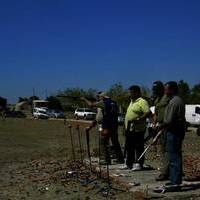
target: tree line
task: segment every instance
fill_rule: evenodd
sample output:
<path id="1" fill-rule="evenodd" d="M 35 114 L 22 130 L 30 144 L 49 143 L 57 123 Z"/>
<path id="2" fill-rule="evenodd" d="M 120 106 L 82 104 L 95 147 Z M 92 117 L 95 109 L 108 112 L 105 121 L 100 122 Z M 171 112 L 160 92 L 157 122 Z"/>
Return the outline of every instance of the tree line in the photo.
<path id="1" fill-rule="evenodd" d="M 56 96 L 48 96 L 46 100 L 50 101 L 49 102 L 49 107 L 52 109 L 57 109 L 67 111 L 74 111 L 75 108 L 80 107 L 86 107 L 85 102 L 81 101 L 79 97 L 83 96 L 91 100 L 91 101 L 95 101 L 96 95 L 98 92 L 98 90 L 92 88 L 88 89 L 78 88 L 79 87 L 75 88 L 67 88 L 62 91 L 58 91 Z M 181 79 L 178 83 L 179 89 L 179 96 L 183 99 L 186 104 L 200 104 L 200 84 L 195 84 L 192 88 L 186 81 L 182 80 Z M 120 106 L 122 112 L 125 112 L 130 100 L 129 101 L 129 96 L 128 89 L 124 87 L 122 83 L 117 83 L 113 85 L 106 91 L 107 95 L 117 102 Z M 151 105 L 151 88 L 145 87 L 141 87 L 143 97 L 147 99 Z M 35 96 L 27 99 L 30 103 L 34 99 L 39 99 L 39 98 Z M 26 99 L 20 97 L 18 101 L 22 101 Z"/>
<path id="2" fill-rule="evenodd" d="M 67 102 L 67 108 L 72 105 L 73 109 L 75 107 L 80 107 L 87 106 L 77 97 L 84 96 L 91 99 L 95 97 L 98 91 L 95 89 L 90 89 L 86 90 L 81 88 L 67 88 L 63 91 L 58 92 L 58 96 L 65 96 L 69 98 L 60 98 L 61 103 L 62 102 Z M 181 81 L 178 81 L 179 92 L 179 96 L 183 99 L 186 104 L 200 104 L 200 83 L 196 84 L 192 87 L 185 81 L 183 80 L 179 80 Z M 113 85 L 106 91 L 106 92 L 108 96 L 115 100 L 121 107 L 122 111 L 125 111 L 129 103 L 129 94 L 128 89 L 124 87 L 122 83 L 117 83 Z M 151 105 L 151 97 L 152 93 L 151 92 L 151 88 L 142 86 L 141 88 L 143 97 L 147 99 Z"/>

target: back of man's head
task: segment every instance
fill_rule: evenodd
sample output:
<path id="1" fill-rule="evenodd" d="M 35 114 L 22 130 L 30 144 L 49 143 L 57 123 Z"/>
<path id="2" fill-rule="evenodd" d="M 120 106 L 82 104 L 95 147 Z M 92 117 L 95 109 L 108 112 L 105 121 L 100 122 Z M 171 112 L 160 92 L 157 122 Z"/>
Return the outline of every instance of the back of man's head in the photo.
<path id="1" fill-rule="evenodd" d="M 160 81 L 155 81 L 153 84 L 152 90 L 153 94 L 153 96 L 162 96 L 164 93 L 164 86 L 162 82 Z"/>
<path id="2" fill-rule="evenodd" d="M 173 95 L 177 95 L 178 93 L 178 86 L 177 82 L 173 81 L 170 81 L 166 83 L 165 86 L 169 88 L 168 89 L 172 91 Z"/>
<path id="3" fill-rule="evenodd" d="M 129 87 L 129 91 L 130 91 L 134 93 L 141 94 L 141 90 L 139 86 L 137 85 L 133 85 Z"/>

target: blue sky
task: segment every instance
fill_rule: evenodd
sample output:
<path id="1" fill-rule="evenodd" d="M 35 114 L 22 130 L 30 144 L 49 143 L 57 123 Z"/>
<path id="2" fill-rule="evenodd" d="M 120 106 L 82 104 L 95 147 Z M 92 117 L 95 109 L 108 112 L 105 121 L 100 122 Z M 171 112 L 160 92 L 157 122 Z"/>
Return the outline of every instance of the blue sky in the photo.
<path id="1" fill-rule="evenodd" d="M 191 1 L 187 0 L 124 0 L 126 1 L 118 0 L 47 0 L 9 0 L 0 2 L 0 67 L 1 71 L 0 88 L 0 95 L 8 98 L 10 102 L 14 101 L 20 96 L 28 96 L 32 94 L 32 88 L 34 87 L 38 95 L 43 96 L 46 89 L 48 94 L 52 94 L 67 87 L 76 87 L 104 89 L 115 83 L 120 82 L 127 87 L 132 84 L 140 84 L 146 86 L 150 86 L 154 80 L 178 80 L 183 79 L 187 81 L 192 85 L 200 82 L 200 1 L 196 0 Z"/>

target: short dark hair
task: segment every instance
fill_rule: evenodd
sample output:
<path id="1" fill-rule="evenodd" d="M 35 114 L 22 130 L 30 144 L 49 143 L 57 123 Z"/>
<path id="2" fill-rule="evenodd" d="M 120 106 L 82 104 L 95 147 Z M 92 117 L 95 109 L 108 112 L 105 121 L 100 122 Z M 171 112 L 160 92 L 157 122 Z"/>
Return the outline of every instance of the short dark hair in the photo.
<path id="1" fill-rule="evenodd" d="M 155 81 L 153 84 L 152 90 L 155 95 L 162 94 L 160 95 L 164 94 L 164 84 L 160 81 Z"/>
<path id="2" fill-rule="evenodd" d="M 169 89 L 173 90 L 174 94 L 178 94 L 178 86 L 177 82 L 173 81 L 170 81 L 168 82 L 164 85 L 169 87 Z"/>
<path id="3" fill-rule="evenodd" d="M 141 94 L 141 90 L 139 86 L 137 85 L 133 85 L 129 87 L 129 90 L 139 94 Z"/>

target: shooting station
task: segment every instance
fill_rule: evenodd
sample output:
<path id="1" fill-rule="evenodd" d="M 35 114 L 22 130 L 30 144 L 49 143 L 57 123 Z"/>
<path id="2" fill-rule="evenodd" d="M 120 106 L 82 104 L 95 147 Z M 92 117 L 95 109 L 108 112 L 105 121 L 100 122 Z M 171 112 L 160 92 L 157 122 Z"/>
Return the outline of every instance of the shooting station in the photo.
<path id="1" fill-rule="evenodd" d="M 14 199 L 17 195 L 20 199 L 23 195 L 28 198 L 32 195 L 33 199 L 46 196 L 48 199 L 60 197 L 65 197 L 68 199 L 86 199 L 90 197 L 97 196 L 101 199 L 107 198 L 112 199 L 117 196 L 120 199 L 192 199 L 197 199 L 200 192 L 199 142 L 196 133 L 192 127 L 188 132 L 186 140 L 183 146 L 183 152 L 188 153 L 184 155 L 184 170 L 185 176 L 191 179 L 183 182 L 182 192 L 168 192 L 157 194 L 153 190 L 166 182 L 156 182 L 155 179 L 159 173 L 157 169 L 159 157 L 157 154 L 156 145 L 153 144 L 153 138 L 146 143 L 145 163 L 147 168 L 141 171 L 121 170 L 121 164 L 116 164 L 113 158 L 111 165 L 102 165 L 99 163 L 100 151 L 100 136 L 98 127 L 93 125 L 92 121 L 68 119 L 36 120 L 28 119 L 7 118 L 0 123 L 1 133 L 0 137 L 2 142 L 1 149 L 1 156 L 0 160 L 1 166 L 0 175 L 2 183 L 0 192 L 0 196 Z M 121 136 L 120 140 L 123 148 L 123 144 L 122 127 L 119 127 L 119 132 Z"/>
<path id="2" fill-rule="evenodd" d="M 162 133 L 161 131 L 151 140 L 146 144 L 145 150 L 139 159 L 141 159 L 144 155 L 150 163 L 142 171 L 138 171 L 132 172 L 129 170 L 124 170 L 120 169 L 123 164 L 115 164 L 115 161 L 113 159 L 111 165 L 101 165 L 99 161 L 100 151 L 100 140 L 98 128 L 99 127 L 93 126 L 92 122 L 88 122 L 83 120 L 68 120 L 64 123 L 70 134 L 72 157 L 75 163 L 79 161 L 78 163 L 83 163 L 87 170 L 89 174 L 92 174 L 92 179 L 88 179 L 85 183 L 91 185 L 97 180 L 101 179 L 105 181 L 107 185 L 102 188 L 101 189 L 108 198 L 112 193 L 114 191 L 118 191 L 123 192 L 128 191 L 133 194 L 134 199 L 149 199 L 156 198 L 160 199 L 164 198 L 169 199 L 179 199 L 188 198 L 194 196 L 194 198 L 199 190 L 200 192 L 200 181 L 183 181 L 181 193 L 175 192 L 170 192 L 170 187 L 164 191 L 161 191 L 160 194 L 155 193 L 155 190 L 159 190 L 159 186 L 163 184 L 163 182 L 156 182 L 155 179 L 159 173 L 158 169 L 151 166 L 152 161 L 156 159 L 152 152 L 155 148 L 154 144 Z M 200 180 L 197 178 L 200 174 L 200 168 L 195 171 L 197 180 Z M 76 169 L 77 178 L 78 180 L 79 172 L 79 168 Z M 190 167 L 188 163 L 189 161 L 187 160 L 188 167 Z M 91 141 L 96 141 L 92 143 Z M 116 185 L 121 187 L 116 187 Z M 115 184 L 115 187 L 112 185 Z"/>

